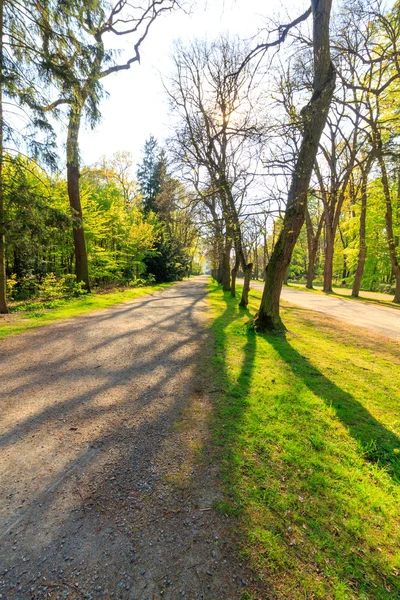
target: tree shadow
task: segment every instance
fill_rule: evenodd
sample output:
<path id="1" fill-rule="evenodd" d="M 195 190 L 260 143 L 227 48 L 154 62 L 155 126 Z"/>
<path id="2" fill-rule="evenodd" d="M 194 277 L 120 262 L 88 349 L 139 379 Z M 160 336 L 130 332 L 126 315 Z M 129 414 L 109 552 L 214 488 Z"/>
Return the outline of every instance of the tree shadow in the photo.
<path id="1" fill-rule="evenodd" d="M 325 376 L 304 356 L 299 353 L 288 341 L 286 337 L 264 336 L 280 356 L 292 370 L 296 377 L 301 379 L 311 392 L 322 399 L 326 404 L 334 409 L 338 417 L 350 434 L 357 442 L 364 458 L 370 462 L 376 463 L 385 468 L 396 482 L 400 482 L 400 462 L 394 449 L 400 448 L 400 440 L 398 436 L 388 429 L 374 417 L 370 413 L 362 404 L 349 393 L 343 390 Z"/>
<path id="2" fill-rule="evenodd" d="M 189 464 L 186 487 L 168 483 L 168 479 L 187 458 L 177 436 L 168 443 L 191 400 L 202 394 L 194 389 L 201 362 L 209 349 L 209 342 L 197 304 L 205 299 L 204 284 L 193 285 L 175 311 L 170 306 L 171 297 L 179 297 L 176 291 L 167 292 L 162 303 L 154 303 L 149 317 L 142 326 L 118 328 L 112 315 L 102 315 L 104 329 L 97 334 L 96 322 L 85 321 L 86 332 L 80 331 L 83 321 L 70 323 L 74 330 L 65 334 L 66 357 L 57 356 L 53 329 L 25 336 L 25 346 L 36 340 L 38 354 L 51 362 L 51 377 L 44 379 L 40 359 L 29 369 L 29 352 L 19 354 L 18 368 L 8 380 L 20 380 L 16 387 L 28 403 L 54 380 L 64 384 L 40 410 L 17 423 L 6 434 L 3 443 L 9 458 L 10 469 L 7 473 L 6 522 L 1 536 L 3 573 L 0 588 L 10 600 L 34 597 L 62 597 L 73 588 L 73 595 L 90 598 L 143 598 L 158 597 L 177 598 L 182 588 L 199 590 L 192 597 L 218 597 L 218 578 L 231 582 L 232 570 L 219 519 L 209 510 L 208 495 L 214 493 L 212 476 L 201 474 L 202 465 Z M 113 362 L 106 365 L 97 352 L 122 340 L 128 343 L 113 350 Z M 81 345 L 86 338 L 91 349 L 83 366 L 75 364 L 74 347 L 85 355 Z M 220 563 L 218 577 L 209 577 L 215 561 L 210 551 L 213 547 Z M 3 351 L 21 347 L 23 339 L 8 340 Z M 19 470 L 19 458 L 23 451 L 32 465 Z M 206 560 L 200 564 L 196 560 L 199 545 L 206 548 Z M 85 371 L 96 368 L 92 383 L 85 381 Z M 86 384 L 81 392 L 74 388 L 76 379 Z M 108 393 L 116 393 L 115 402 L 107 402 Z M 84 444 L 77 440 L 87 426 Z M 42 452 L 44 442 L 54 451 Z M 204 502 L 204 512 L 197 506 L 200 500 Z M 13 389 L 9 401 L 14 404 L 15 394 Z M 133 321 L 138 311 L 134 305 Z M 178 332 L 173 328 L 178 319 Z"/>
<path id="3" fill-rule="evenodd" d="M 320 413 L 321 399 L 332 408 L 349 433 L 356 441 L 365 461 L 378 463 L 397 483 L 400 469 L 393 450 L 400 447 L 399 438 L 376 420 L 360 402 L 326 377 L 291 345 L 284 335 L 257 336 L 250 327 L 243 325 L 242 314 L 234 300 L 225 295 L 224 311 L 213 322 L 212 329 L 215 340 L 215 361 L 218 392 L 213 425 L 216 443 L 220 446 L 220 459 L 225 487 L 219 510 L 233 519 L 232 526 L 238 534 L 238 543 L 258 578 L 265 577 L 263 597 L 273 597 L 276 590 L 281 594 L 288 591 L 288 583 L 293 589 L 293 597 L 298 597 L 300 587 L 305 597 L 332 597 L 336 593 L 373 593 L 378 592 L 380 598 L 396 597 L 397 582 L 388 565 L 385 551 L 378 551 L 372 542 L 375 526 L 382 527 L 383 517 L 388 506 L 380 494 L 382 483 L 390 481 L 383 472 L 379 474 L 365 463 L 354 461 L 354 448 L 346 453 L 346 432 L 341 438 L 343 457 L 331 456 L 333 445 L 336 441 L 334 426 L 326 443 L 323 436 L 326 429 L 325 412 Z M 365 480 L 375 476 L 376 480 L 368 492 L 375 494 L 369 500 L 366 496 Z M 285 362 L 275 368 L 282 374 L 282 387 L 274 378 L 274 361 L 279 362 Z M 300 390 L 304 385 L 317 397 L 316 401 L 306 393 L 302 399 Z M 371 510 L 371 522 L 363 521 Z M 354 482 L 354 476 L 361 481 L 359 488 Z M 356 496 L 358 506 L 352 502 L 352 493 Z M 263 376 L 260 381 L 260 369 L 264 369 Z M 268 354 L 266 344 L 273 348 Z M 359 509 L 367 503 L 368 510 Z M 395 532 L 391 541 L 395 545 Z"/>

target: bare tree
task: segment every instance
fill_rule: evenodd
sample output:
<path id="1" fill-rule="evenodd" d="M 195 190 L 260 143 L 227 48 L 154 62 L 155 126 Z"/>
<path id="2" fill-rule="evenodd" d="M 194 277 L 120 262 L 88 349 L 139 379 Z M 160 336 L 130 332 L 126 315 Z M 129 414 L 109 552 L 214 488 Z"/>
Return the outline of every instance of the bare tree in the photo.
<path id="1" fill-rule="evenodd" d="M 243 60 L 243 51 L 238 43 L 222 38 L 211 44 L 196 42 L 186 49 L 179 45 L 174 56 L 175 72 L 168 86 L 171 107 L 178 119 L 174 141 L 176 159 L 191 180 L 199 196 L 212 211 L 209 197 L 214 202 L 218 200 L 219 211 L 222 216 L 225 228 L 225 241 L 222 256 L 222 283 L 225 290 L 230 289 L 230 253 L 233 245 L 236 257 L 232 275 L 234 279 L 240 264 L 245 280 L 240 306 L 247 306 L 252 266 L 247 260 L 244 244 L 240 217 L 246 195 L 254 179 L 252 174 L 259 155 L 257 148 L 261 138 L 261 129 L 249 93 L 250 73 L 244 68 L 238 77 L 230 77 L 231 73 Z"/>
<path id="2" fill-rule="evenodd" d="M 312 0 L 311 7 L 313 18 L 313 49 L 314 63 L 313 94 L 307 105 L 302 109 L 301 114 L 303 121 L 303 135 L 289 191 L 283 226 L 271 257 L 266 269 L 265 284 L 260 308 L 253 322 L 257 331 L 280 330 L 284 328 L 279 312 L 281 291 L 283 283 L 291 258 L 294 247 L 305 219 L 305 212 L 310 180 L 312 174 L 320 140 L 326 121 L 335 86 L 335 70 L 332 63 L 330 53 L 330 34 L 329 30 L 331 6 L 331 0 Z"/>
<path id="3" fill-rule="evenodd" d="M 391 267 L 396 283 L 394 302 L 400 303 L 400 261 L 398 243 L 394 231 L 394 216 L 396 212 L 394 208 L 397 198 L 391 189 L 390 172 L 394 166 L 395 173 L 399 156 L 396 135 L 392 135 L 394 125 L 398 120 L 392 109 L 392 101 L 393 93 L 397 93 L 398 80 L 400 79 L 400 50 L 398 43 L 400 32 L 399 5 L 395 5 L 392 10 L 387 11 L 380 0 L 375 0 L 367 5 L 359 1 L 354 3 L 353 9 L 350 13 L 350 36 L 345 30 L 335 43 L 337 50 L 354 58 L 357 66 L 352 70 L 350 79 L 345 72 L 340 74 L 342 85 L 358 94 L 358 102 L 348 105 L 359 120 L 363 122 L 368 132 L 368 141 L 371 148 L 370 152 L 379 167 L 385 207 L 385 221 Z M 360 249 L 360 259 L 354 291 L 358 294 L 359 280 L 365 259 L 366 248 Z M 361 215 L 360 231 L 362 236 L 365 228 L 366 194 L 364 194 L 364 205 Z M 369 170 L 372 165 L 367 164 Z"/>

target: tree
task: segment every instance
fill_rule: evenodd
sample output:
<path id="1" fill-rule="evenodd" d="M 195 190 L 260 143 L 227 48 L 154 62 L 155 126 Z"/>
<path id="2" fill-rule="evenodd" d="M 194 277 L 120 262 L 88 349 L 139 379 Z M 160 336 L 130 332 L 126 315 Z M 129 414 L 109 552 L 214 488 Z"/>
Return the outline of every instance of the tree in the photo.
<path id="1" fill-rule="evenodd" d="M 140 190 L 144 199 L 144 208 L 145 212 L 158 210 L 155 205 L 155 200 L 160 191 L 162 177 L 165 167 L 166 157 L 158 146 L 158 142 L 154 136 L 150 136 L 150 138 L 145 142 L 142 161 L 137 168 L 137 178 Z"/>
<path id="2" fill-rule="evenodd" d="M 190 272 L 190 267 L 193 261 L 193 245 L 198 236 L 198 229 L 195 221 L 196 217 L 192 210 L 193 206 L 188 198 L 184 186 L 175 178 L 168 174 L 168 165 L 166 152 L 160 147 L 154 137 L 150 137 L 145 144 L 142 161 L 137 170 L 140 190 L 143 197 L 144 213 L 149 216 L 153 214 L 156 218 L 158 223 L 158 237 L 152 253 L 146 257 L 145 262 L 148 273 L 154 275 L 156 282 L 172 281 L 181 279 Z"/>
<path id="3" fill-rule="evenodd" d="M 216 209 L 214 200 L 218 199 L 218 210 L 222 217 L 225 229 L 225 239 L 221 257 L 222 285 L 227 292 L 230 288 L 230 253 L 233 245 L 236 255 L 235 268 L 231 271 L 234 279 L 239 264 L 242 268 L 245 279 L 240 306 L 247 306 L 252 266 L 247 260 L 244 246 L 240 215 L 247 192 L 253 181 L 252 169 L 258 161 L 261 128 L 258 124 L 255 108 L 248 95 L 251 75 L 245 68 L 236 78 L 231 76 L 243 61 L 244 51 L 238 42 L 222 38 L 211 44 L 196 42 L 187 48 L 179 46 L 174 56 L 175 69 L 168 90 L 171 106 L 178 120 L 174 142 L 176 160 L 196 190 L 198 198 L 208 207 L 214 219 L 220 218 L 212 212 Z"/>
<path id="4" fill-rule="evenodd" d="M 336 77 L 330 54 L 330 37 L 329 30 L 331 6 L 331 0 L 312 0 L 311 6 L 313 18 L 313 44 L 314 66 L 313 93 L 311 99 L 301 112 L 303 120 L 303 135 L 288 195 L 287 204 L 282 229 L 266 269 L 264 290 L 259 310 L 254 320 L 254 324 L 257 331 L 280 330 L 284 328 L 279 312 L 281 291 L 286 272 L 289 265 L 294 247 L 305 219 L 305 212 L 310 181 L 320 140 L 326 121 L 329 108 L 334 92 Z"/>
<path id="5" fill-rule="evenodd" d="M 141 46 L 147 36 L 151 26 L 160 15 L 173 9 L 176 5 L 176 0 L 150 0 L 142 5 L 134 6 L 127 0 L 119 0 L 110 6 L 102 0 L 96 0 L 94 4 L 84 5 L 72 3 L 69 7 L 68 22 L 64 36 L 54 35 L 59 23 L 54 15 L 52 21 L 47 13 L 43 15 L 43 32 L 42 41 L 47 57 L 47 63 L 42 66 L 47 68 L 50 83 L 57 83 L 61 95 L 44 109 L 51 112 L 63 105 L 68 106 L 68 127 L 66 144 L 68 193 L 74 224 L 73 231 L 77 280 L 84 282 L 86 289 L 90 290 L 88 262 L 80 195 L 79 133 L 85 109 L 93 127 L 99 118 L 99 103 L 102 91 L 101 85 L 104 78 L 118 72 L 130 69 L 133 64 L 140 61 Z M 132 56 L 118 64 L 112 60 L 112 53 L 106 49 L 105 40 L 106 35 L 123 36 L 128 35 L 135 40 Z M 72 43 L 65 43 L 65 39 L 72 40 Z M 64 72 L 69 74 L 66 82 Z"/>
<path id="6" fill-rule="evenodd" d="M 0 0 L 0 7 L 0 313 L 7 313 L 6 290 L 6 245 L 5 241 L 8 225 L 6 220 L 5 203 L 4 174 L 7 161 L 16 153 L 16 148 L 35 159 L 40 156 L 45 163 L 54 165 L 54 142 L 49 124 L 40 111 L 35 110 L 38 104 L 45 99 L 38 83 L 40 74 L 38 66 L 42 57 L 40 48 L 36 42 L 39 35 L 41 26 L 37 3 L 29 1 L 22 4 L 13 0 L 6 1 Z M 50 0 L 46 5 L 49 10 L 52 4 Z M 23 162 L 19 164 L 23 168 L 27 165 Z"/>
<path id="7" fill-rule="evenodd" d="M 368 193 L 368 178 L 373 164 L 374 156 L 371 151 L 367 156 L 364 161 L 360 162 L 361 178 L 361 205 L 359 227 L 359 249 L 356 273 L 355 274 L 352 290 L 352 296 L 358 298 L 367 254 L 366 231 L 367 205 Z"/>

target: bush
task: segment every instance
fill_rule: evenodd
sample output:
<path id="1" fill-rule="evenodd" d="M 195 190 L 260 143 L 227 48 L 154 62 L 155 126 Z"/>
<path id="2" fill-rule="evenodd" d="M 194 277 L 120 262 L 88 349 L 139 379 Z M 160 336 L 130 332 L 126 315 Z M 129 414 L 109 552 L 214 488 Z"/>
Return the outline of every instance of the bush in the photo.
<path id="1" fill-rule="evenodd" d="M 78 297 L 86 294 L 87 292 L 84 282 L 76 282 L 76 276 L 72 274 L 67 274 L 63 280 L 63 288 L 64 294 L 68 297 Z"/>
<path id="2" fill-rule="evenodd" d="M 395 285 L 394 285 L 387 283 L 385 284 L 381 284 L 378 286 L 378 290 L 379 292 L 388 294 L 393 295 L 395 294 Z"/>
<path id="3" fill-rule="evenodd" d="M 15 288 L 18 284 L 17 277 L 15 274 L 12 274 L 9 279 L 7 279 L 6 285 L 7 295 L 8 299 L 14 299 Z"/>
<path id="4" fill-rule="evenodd" d="M 15 285 L 13 286 L 11 298 L 14 300 L 27 300 L 34 297 L 38 295 L 39 291 L 39 282 L 37 277 L 33 275 L 28 275 L 17 280 Z"/>
<path id="5" fill-rule="evenodd" d="M 38 287 L 39 295 L 44 298 L 58 298 L 64 296 L 64 279 L 58 279 L 54 273 L 48 273 L 42 280 Z"/>

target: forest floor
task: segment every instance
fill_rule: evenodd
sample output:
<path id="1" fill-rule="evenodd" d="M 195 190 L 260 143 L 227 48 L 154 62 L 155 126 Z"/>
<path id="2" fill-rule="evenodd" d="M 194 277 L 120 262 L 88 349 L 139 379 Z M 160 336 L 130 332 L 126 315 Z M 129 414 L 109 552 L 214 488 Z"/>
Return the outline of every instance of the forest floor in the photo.
<path id="1" fill-rule="evenodd" d="M 235 599 L 254 587 L 235 553 L 226 517 L 213 508 L 220 495 L 218 472 L 210 454 L 208 421 L 211 409 L 209 389 L 212 384 L 203 367 L 213 347 L 207 327 L 206 278 L 198 278 L 118 306 L 47 326 L 3 340 L 0 347 L 1 447 L 1 548 L 0 597 L 7 600 L 61 598 L 144 600 L 156 598 Z"/>
<path id="2" fill-rule="evenodd" d="M 371 301 L 364 300 L 354 300 L 342 298 L 337 296 L 305 291 L 304 289 L 299 290 L 292 287 L 284 287 L 282 290 L 282 299 L 298 306 L 328 315 L 351 325 L 368 329 L 395 340 L 400 341 L 400 312 L 398 307 L 394 306 L 386 306 L 379 304 L 375 304 Z M 251 281 L 251 288 L 262 291 L 264 286 L 262 282 Z"/>

